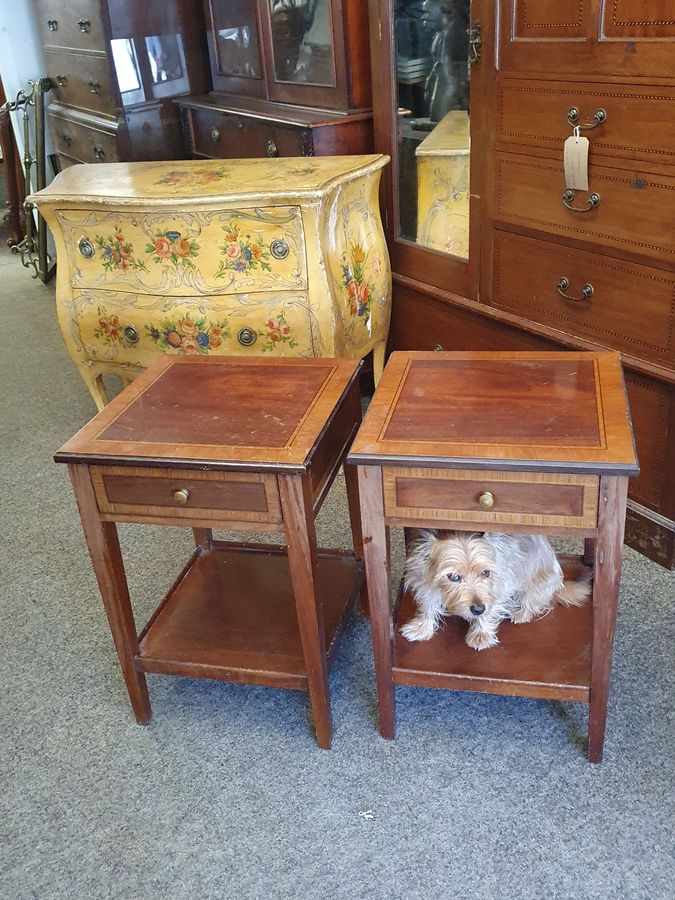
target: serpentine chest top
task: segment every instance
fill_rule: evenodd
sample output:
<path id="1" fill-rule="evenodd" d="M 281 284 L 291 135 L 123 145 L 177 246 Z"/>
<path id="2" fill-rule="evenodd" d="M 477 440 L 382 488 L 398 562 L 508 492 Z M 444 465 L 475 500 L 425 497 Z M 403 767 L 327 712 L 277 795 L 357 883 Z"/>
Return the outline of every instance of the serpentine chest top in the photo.
<path id="1" fill-rule="evenodd" d="M 101 375 L 112 372 L 130 380 L 160 353 L 250 355 L 360 358 L 373 351 L 375 378 L 381 374 L 390 316 L 391 274 L 378 205 L 379 178 L 387 156 L 370 155 L 311 159 L 262 159 L 123 163 L 73 166 L 59 174 L 50 186 L 30 197 L 53 231 L 59 265 L 56 285 L 58 321 L 69 352 L 99 409 L 107 402 Z"/>

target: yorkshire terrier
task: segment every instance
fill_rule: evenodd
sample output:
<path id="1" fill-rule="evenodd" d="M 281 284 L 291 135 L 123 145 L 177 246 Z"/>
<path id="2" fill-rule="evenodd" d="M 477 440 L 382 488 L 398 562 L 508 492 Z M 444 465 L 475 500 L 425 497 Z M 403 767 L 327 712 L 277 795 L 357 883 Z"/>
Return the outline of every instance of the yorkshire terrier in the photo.
<path id="1" fill-rule="evenodd" d="M 590 597 L 590 570 L 577 581 L 565 581 L 560 564 L 548 540 L 540 535 L 423 531 L 409 553 L 404 570 L 405 588 L 413 593 L 419 614 L 400 629 L 403 636 L 410 641 L 429 640 L 439 628 L 445 615 L 458 615 L 470 623 L 466 638 L 467 645 L 477 651 L 499 644 L 497 633 L 500 622 L 507 618 L 518 624 L 528 622 L 549 612 L 556 602 L 568 606 L 580 606 Z"/>

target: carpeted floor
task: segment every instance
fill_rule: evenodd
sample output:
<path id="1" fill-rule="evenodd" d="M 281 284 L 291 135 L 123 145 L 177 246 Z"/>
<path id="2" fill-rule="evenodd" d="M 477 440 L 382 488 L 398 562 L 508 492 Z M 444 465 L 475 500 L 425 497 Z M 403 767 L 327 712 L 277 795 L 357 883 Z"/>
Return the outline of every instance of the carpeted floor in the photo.
<path id="1" fill-rule="evenodd" d="M 5 898 L 70 898 L 287 900 L 440 900 L 444 898 L 672 898 L 675 856 L 673 837 L 673 576 L 630 550 L 626 551 L 605 762 L 591 767 L 584 758 L 586 707 L 580 705 L 398 688 L 398 738 L 393 743 L 377 736 L 368 626 L 353 618 L 331 674 L 335 735 L 332 752 L 317 750 L 308 721 L 306 695 L 278 690 L 149 676 L 154 719 L 145 729 L 134 722 L 86 552 L 66 472 L 51 456 L 94 412 L 91 399 L 69 361 L 55 321 L 53 289 L 32 280 L 3 246 L 0 255 L 1 490 L 1 576 L 0 897 Z M 143 621 L 181 566 L 191 545 L 190 535 L 175 528 L 121 527 L 138 621 Z M 320 537 L 325 545 L 349 546 L 344 492 L 337 483 L 321 514 Z"/>

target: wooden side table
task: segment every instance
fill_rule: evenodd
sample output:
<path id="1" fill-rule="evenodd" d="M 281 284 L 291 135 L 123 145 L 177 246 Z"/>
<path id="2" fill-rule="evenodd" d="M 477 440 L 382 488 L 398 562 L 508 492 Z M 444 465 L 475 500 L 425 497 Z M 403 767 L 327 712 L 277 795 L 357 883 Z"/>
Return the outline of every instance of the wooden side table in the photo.
<path id="1" fill-rule="evenodd" d="M 200 358 L 163 355 L 57 452 L 55 461 L 68 463 L 88 547 L 137 722 L 148 723 L 152 712 L 144 673 L 151 672 L 308 690 L 318 745 L 330 748 L 332 732 L 327 673 L 352 600 L 361 583 L 362 555 L 356 470 L 345 471 L 355 553 L 316 550 L 315 518 L 361 421 L 357 361 L 330 359 Z M 191 526 L 195 534 L 197 549 L 140 634 L 136 630 L 115 523 L 120 522 Z M 287 547 L 214 541 L 212 528 L 286 533 Z"/>
<path id="2" fill-rule="evenodd" d="M 628 477 L 639 473 L 619 357 L 616 353 L 452 352 L 444 353 L 400 352 L 392 355 L 347 460 L 358 466 L 364 544 L 381 733 L 393 739 L 395 730 L 394 684 L 404 684 L 586 702 L 590 703 L 588 757 L 598 763 L 602 757 L 620 574 Z M 388 527 L 395 526 L 568 535 L 585 538 L 585 557 L 560 560 L 569 573 L 585 561 L 594 565 L 593 602 L 578 608 L 556 607 L 550 615 L 525 625 L 501 624 L 498 647 L 478 652 L 464 644 L 466 625 L 453 618 L 428 642 L 408 643 L 398 628 L 415 615 L 414 601 L 401 589 L 394 616 L 390 611 Z M 490 494 L 493 504 L 487 508 L 478 500 Z"/>

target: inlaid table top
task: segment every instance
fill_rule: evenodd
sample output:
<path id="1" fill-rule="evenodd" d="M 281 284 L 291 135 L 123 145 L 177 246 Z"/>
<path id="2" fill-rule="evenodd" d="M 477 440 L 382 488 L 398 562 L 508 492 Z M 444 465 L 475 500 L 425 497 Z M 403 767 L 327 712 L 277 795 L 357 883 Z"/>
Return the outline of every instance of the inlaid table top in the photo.
<path id="1" fill-rule="evenodd" d="M 206 469 L 234 469 L 269 470 L 282 473 L 304 472 L 337 407 L 357 376 L 361 362 L 347 359 L 307 358 L 182 357 L 163 355 L 62 447 L 55 456 L 56 462 L 195 467 Z"/>
<path id="2" fill-rule="evenodd" d="M 416 352 L 402 351 L 391 356 L 348 458 L 353 463 L 513 469 L 634 475 L 639 473 L 619 354 L 611 352 Z"/>

